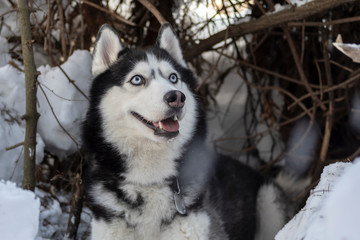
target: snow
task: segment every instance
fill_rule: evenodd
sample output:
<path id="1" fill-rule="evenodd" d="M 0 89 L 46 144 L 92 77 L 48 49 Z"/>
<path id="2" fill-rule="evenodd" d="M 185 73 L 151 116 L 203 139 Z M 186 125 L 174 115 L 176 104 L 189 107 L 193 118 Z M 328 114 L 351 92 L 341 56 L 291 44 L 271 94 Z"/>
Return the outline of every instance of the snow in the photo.
<path id="1" fill-rule="evenodd" d="M 76 50 L 61 67 L 67 76 L 63 73 L 59 67 L 51 67 L 48 65 L 37 68 L 41 73 L 38 79 L 45 93 L 45 96 L 40 88 L 37 95 L 39 103 L 38 111 L 40 115 L 38 122 L 38 131 L 44 140 L 47 149 L 53 152 L 61 158 L 75 151 L 80 143 L 80 127 L 81 123 L 85 117 L 88 105 L 88 101 L 76 87 L 75 84 L 87 97 L 91 80 L 91 56 L 89 52 L 84 50 Z M 57 122 L 51 108 L 52 107 L 55 114 L 62 126 Z M 74 85 L 70 82 L 67 77 L 74 81 Z M 46 97 L 47 97 L 51 105 L 50 107 Z M 62 127 L 68 132 L 66 133 L 62 128 Z M 72 138 L 67 135 L 70 134 Z"/>
<path id="2" fill-rule="evenodd" d="M 39 222 L 39 213 L 40 201 L 33 192 L 16 187 L 16 183 L 0 181 L 0 239 L 5 240 L 33 240 L 37 234 Z"/>
<path id="3" fill-rule="evenodd" d="M 340 240 L 338 239 L 354 240 L 359 239 L 360 231 L 358 224 L 360 221 L 360 210 L 359 206 L 360 198 L 360 189 L 358 185 L 360 181 L 360 159 L 356 159 L 355 163 L 334 163 L 324 168 L 320 181 L 316 188 L 312 190 L 304 208 L 288 223 L 284 227 L 276 236 L 274 240 L 286 240 L 290 239 L 297 240 Z"/>
<path id="4" fill-rule="evenodd" d="M 324 239 L 332 240 L 341 239 L 354 240 L 359 239 L 360 233 L 359 225 L 360 219 L 360 210 L 358 206 L 360 202 L 360 189 L 358 185 L 360 182 L 360 158 L 354 165 L 346 171 L 334 188 L 334 192 L 329 197 L 324 207 L 325 223 L 324 221 L 325 237 Z"/>
<path id="5" fill-rule="evenodd" d="M 23 174 L 23 147 L 21 146 L 7 151 L 6 148 L 13 146 L 24 141 L 25 127 L 24 121 L 20 119 L 25 113 L 25 85 L 24 74 L 8 64 L 0 67 L 0 149 L 0 179 L 9 180 L 13 181 L 17 183 L 21 183 Z M 42 161 L 44 154 L 44 142 L 38 133 L 36 137 L 37 142 L 36 151 L 36 164 Z"/>
<path id="6" fill-rule="evenodd" d="M 68 193 L 56 192 L 56 199 L 50 194 L 36 187 L 36 195 L 40 197 L 42 203 L 40 207 L 40 220 L 38 233 L 34 240 L 63 239 L 66 231 L 69 215 L 70 210 L 68 204 L 72 196 Z M 89 235 L 90 231 L 91 213 L 89 209 L 84 207 L 81 217 L 81 221 L 79 225 L 77 239 L 86 239 Z"/>
<path id="7" fill-rule="evenodd" d="M 292 5 L 286 4 L 287 5 L 282 5 L 279 3 L 275 4 L 274 7 L 274 11 L 269 14 L 271 14 L 288 9 L 292 8 L 293 7 L 299 7 L 312 1 L 314 0 L 288 0 L 286 1 Z"/>

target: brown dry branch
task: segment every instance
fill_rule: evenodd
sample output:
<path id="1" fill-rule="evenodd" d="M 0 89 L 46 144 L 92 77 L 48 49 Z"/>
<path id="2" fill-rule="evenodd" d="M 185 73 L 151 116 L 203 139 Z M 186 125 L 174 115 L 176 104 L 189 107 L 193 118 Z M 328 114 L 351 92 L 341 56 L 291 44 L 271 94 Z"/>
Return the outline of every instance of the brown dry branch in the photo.
<path id="1" fill-rule="evenodd" d="M 294 105 L 298 104 L 298 102 L 302 101 L 307 98 L 311 97 L 313 95 L 322 95 L 320 94 L 331 92 L 336 90 L 345 88 L 350 87 L 350 85 L 354 83 L 355 81 L 360 79 L 360 72 L 352 76 L 346 80 L 338 84 L 333 84 L 333 86 L 327 87 L 322 88 L 324 89 L 317 91 L 312 92 L 314 93 L 308 93 L 302 96 L 297 99 L 291 104 L 288 107 L 288 109 L 291 109 Z"/>
<path id="2" fill-rule="evenodd" d="M 105 8 L 95 4 L 89 1 L 83 0 L 82 0 L 79 2 L 90 6 L 97 9 L 110 15 L 116 19 L 130 26 L 135 27 L 136 25 L 136 24 L 126 19 L 111 11 Z"/>
<path id="3" fill-rule="evenodd" d="M 56 0 L 57 5 L 58 9 L 58 13 L 60 22 L 60 34 L 62 53 L 63 60 L 64 62 L 67 58 L 67 45 L 65 25 L 64 14 L 62 3 L 62 1 L 60 0 Z"/>
<path id="4" fill-rule="evenodd" d="M 319 158 L 315 166 L 315 171 L 314 175 L 317 179 L 320 175 L 326 159 L 327 158 L 330 141 L 333 125 L 334 103 L 334 93 L 335 92 L 331 91 L 329 92 L 328 93 L 329 101 L 328 110 L 326 113 L 326 119 L 323 140 L 321 146 Z M 322 36 L 323 54 L 325 70 L 325 73 L 327 84 L 330 88 L 333 84 L 333 82 L 331 72 L 331 67 L 328 55 L 328 36 L 323 32 Z"/>
<path id="5" fill-rule="evenodd" d="M 27 0 L 18 0 L 18 4 L 20 23 L 20 27 L 23 59 L 24 63 L 26 96 L 26 113 L 24 118 L 26 121 L 25 129 L 24 152 L 24 165 L 23 188 L 34 191 L 35 187 L 35 170 L 36 148 L 36 136 L 37 122 L 39 115 L 37 111 L 36 104 L 37 80 L 37 76 L 38 74 L 35 65 L 32 44 L 33 43 L 30 25 L 30 14 Z"/>
<path id="6" fill-rule="evenodd" d="M 311 27 L 309 26 L 315 27 L 315 26 L 319 27 L 335 25 L 339 24 L 343 24 L 347 23 L 356 22 L 360 21 L 360 16 L 357 16 L 355 17 L 344 18 L 340 19 L 331 21 L 321 22 L 305 22 L 307 21 L 299 22 L 289 22 L 287 25 L 290 27 L 297 26 L 301 26 L 306 27 L 304 26 Z"/>
<path id="7" fill-rule="evenodd" d="M 77 147 L 77 148 L 80 152 L 80 145 L 63 126 L 59 120 L 49 100 L 46 93 L 45 92 L 41 85 L 39 85 L 39 87 L 44 95 L 45 98 L 48 104 L 55 119 L 58 124 L 67 136 L 74 142 Z"/>
<path id="8" fill-rule="evenodd" d="M 71 207 L 69 216 L 68 220 L 68 224 L 66 232 L 66 239 L 77 239 L 77 232 L 81 217 L 82 210 L 83 204 L 83 192 L 82 175 L 80 170 L 80 173 L 78 172 L 73 180 L 72 185 L 72 196 L 70 205 Z M 79 166 L 82 167 L 82 164 Z"/>
<path id="9" fill-rule="evenodd" d="M 8 151 L 16 148 L 22 146 L 24 146 L 24 142 L 19 142 L 21 143 L 18 143 L 12 146 L 8 147 L 5 148 L 6 151 Z"/>
<path id="10" fill-rule="evenodd" d="M 313 101 L 320 106 L 323 111 L 327 110 L 326 109 L 326 106 L 321 102 L 319 98 L 311 93 L 313 93 L 313 92 L 312 88 L 311 88 L 308 80 L 302 66 L 301 65 L 300 59 L 297 53 L 294 42 L 293 41 L 287 26 L 283 26 L 283 29 L 293 57 L 296 67 L 300 76 L 301 81 L 303 82 L 306 89 L 312 96 Z"/>
<path id="11" fill-rule="evenodd" d="M 67 79 L 68 79 L 69 83 L 71 83 L 82 96 L 89 101 L 89 97 L 76 85 L 75 81 L 71 79 L 68 75 L 58 63 L 56 63 L 58 68 L 60 69 Z"/>
<path id="12" fill-rule="evenodd" d="M 153 14 L 161 25 L 167 22 L 160 12 L 158 11 L 150 1 L 146 0 L 138 0 L 141 4 Z"/>
<path id="13" fill-rule="evenodd" d="M 190 60 L 204 52 L 209 50 L 216 44 L 226 40 L 226 36 L 229 38 L 238 38 L 245 35 L 250 33 L 254 33 L 275 27 L 281 25 L 285 23 L 290 22 L 297 20 L 301 20 L 319 13 L 330 9 L 346 3 L 351 3 L 357 0 L 314 0 L 310 2 L 299 7 L 291 8 L 276 13 L 265 15 L 258 19 L 229 26 L 224 30 L 217 33 L 205 39 L 200 40 L 199 43 L 191 47 L 191 49 L 186 49 L 184 53 L 184 57 L 186 60 Z"/>

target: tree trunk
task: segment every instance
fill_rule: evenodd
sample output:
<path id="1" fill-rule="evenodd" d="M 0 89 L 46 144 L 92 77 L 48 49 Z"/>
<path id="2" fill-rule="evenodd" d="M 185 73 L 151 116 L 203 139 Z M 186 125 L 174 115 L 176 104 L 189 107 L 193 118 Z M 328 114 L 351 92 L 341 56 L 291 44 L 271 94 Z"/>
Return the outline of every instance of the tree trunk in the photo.
<path id="1" fill-rule="evenodd" d="M 36 148 L 36 134 L 37 122 L 39 115 L 36 108 L 37 75 L 36 65 L 35 67 L 32 45 L 32 40 L 30 24 L 30 14 L 27 0 L 18 0 L 21 40 L 25 75 L 26 99 L 26 112 L 23 117 L 26 121 L 24 147 L 24 167 L 23 188 L 28 189 L 33 191 L 35 187 L 35 170 Z"/>

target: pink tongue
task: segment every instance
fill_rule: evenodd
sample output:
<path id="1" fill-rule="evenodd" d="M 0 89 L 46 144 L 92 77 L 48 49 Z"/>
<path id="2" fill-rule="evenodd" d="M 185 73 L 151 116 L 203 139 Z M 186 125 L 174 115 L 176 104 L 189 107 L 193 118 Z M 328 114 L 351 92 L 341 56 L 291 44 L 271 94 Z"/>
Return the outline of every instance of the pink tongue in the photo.
<path id="1" fill-rule="evenodd" d="M 175 132 L 179 130 L 179 125 L 178 121 L 174 120 L 169 118 L 170 119 L 166 119 L 161 121 L 162 129 L 168 132 Z"/>

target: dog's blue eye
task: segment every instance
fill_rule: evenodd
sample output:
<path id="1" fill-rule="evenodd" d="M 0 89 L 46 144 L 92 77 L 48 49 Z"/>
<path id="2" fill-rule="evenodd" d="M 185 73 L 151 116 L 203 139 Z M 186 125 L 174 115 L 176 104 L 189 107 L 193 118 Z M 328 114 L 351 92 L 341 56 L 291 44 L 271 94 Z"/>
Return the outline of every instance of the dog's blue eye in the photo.
<path id="1" fill-rule="evenodd" d="M 172 83 L 177 83 L 178 79 L 177 75 L 175 73 L 171 73 L 173 74 L 170 74 L 169 79 Z"/>
<path id="2" fill-rule="evenodd" d="M 139 75 L 136 75 L 132 77 L 130 81 L 130 83 L 136 86 L 138 86 L 144 84 L 145 81 L 143 77 Z"/>

